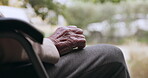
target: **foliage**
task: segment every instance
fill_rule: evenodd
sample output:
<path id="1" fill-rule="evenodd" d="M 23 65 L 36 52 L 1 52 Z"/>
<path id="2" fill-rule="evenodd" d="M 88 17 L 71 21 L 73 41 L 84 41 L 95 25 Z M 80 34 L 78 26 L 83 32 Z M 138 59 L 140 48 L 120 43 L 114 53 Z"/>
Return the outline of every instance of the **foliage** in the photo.
<path id="1" fill-rule="evenodd" d="M 104 21 L 108 21 L 108 22 L 110 26 L 110 30 L 107 34 L 107 36 L 103 36 L 101 37 L 105 37 L 101 39 L 99 37 L 101 36 L 96 37 L 95 38 L 97 39 L 94 40 L 90 39 L 86 39 L 88 40 L 96 42 L 95 40 L 98 42 L 105 42 L 103 41 L 119 43 L 125 42 L 123 40 L 129 37 L 123 37 L 124 39 L 119 38 L 114 36 L 114 32 L 119 29 L 114 29 L 114 24 L 120 22 L 124 22 L 126 26 L 127 30 L 131 31 L 131 23 L 139 19 L 147 19 L 148 10 L 148 3 L 146 2 L 123 2 L 116 4 L 110 3 L 107 2 L 103 4 L 99 3 L 96 4 L 88 2 L 78 2 L 80 1 L 76 2 L 71 6 L 69 6 L 65 9 L 65 13 L 64 16 L 66 19 L 68 23 L 68 24 L 72 25 L 76 25 L 81 28 L 87 29 L 87 26 L 91 23 L 96 23 Z M 142 33 L 140 34 L 144 34 L 140 36 L 136 35 L 137 40 L 141 42 L 148 42 L 147 33 Z M 94 34 L 93 32 L 91 36 L 86 37 L 88 38 L 93 38 L 95 37 L 90 37 Z M 119 17 L 116 17 L 117 16 Z"/>
<path id="2" fill-rule="evenodd" d="M 148 8 L 147 3 L 141 2 L 142 3 L 138 2 L 139 3 L 134 2 L 130 3 L 126 2 L 120 3 L 115 5 L 111 3 L 98 4 L 94 4 L 89 2 L 86 3 L 82 2 L 75 2 L 74 5 L 70 6 L 69 5 L 65 11 L 65 15 L 64 15 L 67 20 L 69 24 L 73 24 L 84 27 L 85 26 L 89 24 L 89 23 L 100 22 L 106 20 L 110 20 L 112 24 L 113 23 L 119 21 L 123 21 L 127 23 L 131 21 L 136 20 L 138 18 L 138 14 L 145 14 L 145 16 L 148 12 L 147 10 Z M 124 19 L 119 20 L 113 19 L 114 14 L 115 16 L 116 14 L 120 14 L 126 18 Z"/>
<path id="3" fill-rule="evenodd" d="M 47 19 L 51 21 L 47 21 L 52 24 L 56 24 L 58 19 L 57 18 L 59 14 L 64 14 L 62 13 L 64 8 L 65 8 L 65 6 L 60 4 L 61 3 L 55 2 L 52 0 L 25 0 L 26 4 L 25 2 L 25 6 L 27 3 L 31 4 L 37 14 L 37 15 L 41 16 L 43 20 L 47 18 Z M 46 17 L 50 15 L 50 11 L 52 11 L 57 15 L 52 18 L 49 19 Z"/>
<path id="4" fill-rule="evenodd" d="M 0 5 L 8 5 L 8 1 L 10 0 L 0 0 Z"/>
<path id="5" fill-rule="evenodd" d="M 92 3 L 85 3 L 79 2 L 74 5 L 69 7 L 65 10 L 65 15 L 64 15 L 67 20 L 68 23 L 70 24 L 79 26 L 81 28 L 86 28 L 87 25 L 91 23 L 98 22 L 100 22 L 106 19 L 111 19 L 110 16 L 111 18 L 114 14 L 115 10 L 114 11 L 113 7 L 109 7 L 113 5 L 109 3 L 102 5 L 104 4 L 99 4 L 95 5 Z"/>
<path id="6" fill-rule="evenodd" d="M 148 31 L 144 31 L 139 29 L 135 35 L 135 37 L 137 40 L 138 41 L 144 43 L 148 43 L 148 38 L 147 34 L 148 36 Z"/>
<path id="7" fill-rule="evenodd" d="M 81 1 L 86 2 L 99 3 L 111 2 L 115 3 L 119 3 L 121 1 L 126 1 L 124 0 L 78 0 Z"/>
<path id="8" fill-rule="evenodd" d="M 130 23 L 138 19 L 147 19 L 148 17 L 148 5 L 148 1 L 142 2 L 131 2 L 128 0 L 127 1 L 127 2 L 124 0 L 118 0 L 116 1 L 122 1 L 116 4 L 112 3 L 113 0 L 73 0 L 72 5 L 70 5 L 66 6 L 58 3 L 53 0 L 22 0 L 23 1 L 25 2 L 24 7 L 29 3 L 30 4 L 31 4 L 37 14 L 43 18 L 43 20 L 49 20 L 47 21 L 51 24 L 56 24 L 58 19 L 58 15 L 63 15 L 67 21 L 69 25 L 76 25 L 81 28 L 87 29 L 87 26 L 92 23 L 96 23 L 104 21 L 108 21 L 110 27 L 110 31 L 107 34 L 107 36 L 102 36 L 102 39 L 99 39 L 98 37 L 93 41 L 96 42 L 103 42 L 107 41 L 108 42 L 115 42 L 119 43 L 120 42 L 125 42 L 120 38 L 116 37 L 115 38 L 114 33 L 117 29 L 114 29 L 114 24 L 119 22 L 123 22 L 125 23 L 127 28 L 130 28 Z M 143 34 L 143 35 L 135 37 L 136 38 L 141 42 L 148 42 L 147 33 L 143 33 L 145 32 L 139 34 Z M 1 0 L 0 3 L 1 4 L 6 5 L 8 4 L 8 0 Z M 55 16 L 51 17 L 48 16 L 52 15 L 51 12 L 51 11 L 55 13 Z M 116 15 L 120 15 L 122 17 L 120 18 L 115 18 Z M 86 38 L 94 38 L 89 36 Z M 101 1 L 104 1 L 104 3 L 101 3 Z M 91 41 L 93 40 L 89 39 L 87 39 Z M 91 34 L 95 34 L 94 32 Z M 102 41 L 101 41 L 98 40 L 100 40 L 104 40 Z M 129 29 L 128 29 L 129 31 L 131 30 Z M 115 2 L 116 0 L 114 0 Z"/>

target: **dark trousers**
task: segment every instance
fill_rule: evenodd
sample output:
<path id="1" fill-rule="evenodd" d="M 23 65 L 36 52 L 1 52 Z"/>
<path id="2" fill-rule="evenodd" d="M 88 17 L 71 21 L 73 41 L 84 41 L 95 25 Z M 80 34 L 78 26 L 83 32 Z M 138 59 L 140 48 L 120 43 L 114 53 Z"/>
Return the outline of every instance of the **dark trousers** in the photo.
<path id="1" fill-rule="evenodd" d="M 74 51 L 68 54 L 61 56 L 61 57 L 58 63 L 54 65 L 50 64 L 45 64 L 46 69 L 50 77 L 51 78 L 130 78 L 127 68 L 122 51 L 118 48 L 111 45 L 101 44 L 99 45 L 89 46 L 83 49 L 84 50 Z M 36 75 L 34 70 L 33 70 L 32 66 L 29 66 L 25 68 L 19 68 L 19 69 L 9 73 L 11 77 L 12 78 L 37 78 L 37 75 Z M 17 76 L 18 77 L 13 77 L 13 76 Z"/>
<path id="2" fill-rule="evenodd" d="M 50 67 L 47 63 L 46 68 L 48 72 L 50 77 L 53 78 L 130 78 L 129 75 L 127 68 L 122 51 L 118 48 L 111 45 L 108 45 L 102 44 L 100 45 L 91 46 L 84 48 L 85 49 L 79 51 L 75 51 L 71 53 L 65 55 L 61 57 L 58 63 L 54 65 L 50 65 Z"/>

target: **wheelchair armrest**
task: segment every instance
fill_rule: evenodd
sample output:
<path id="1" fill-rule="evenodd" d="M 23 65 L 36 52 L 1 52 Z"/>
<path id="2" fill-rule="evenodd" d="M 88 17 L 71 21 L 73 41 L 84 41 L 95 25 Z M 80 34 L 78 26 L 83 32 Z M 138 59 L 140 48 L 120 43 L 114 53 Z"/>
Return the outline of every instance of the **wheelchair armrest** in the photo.
<path id="1" fill-rule="evenodd" d="M 17 19 L 7 18 L 0 18 L 0 38 L 11 38 L 16 40 L 23 46 L 27 53 L 27 54 L 29 57 L 35 70 L 39 76 L 41 78 L 49 78 L 49 77 L 44 67 L 44 66 L 39 57 L 34 51 L 34 50 L 31 44 L 26 38 L 24 35 L 25 32 L 25 36 L 27 33 L 27 36 L 33 40 L 41 44 L 42 44 L 43 39 L 43 35 L 37 30 L 29 24 L 23 21 Z M 22 33 L 23 31 L 23 35 Z"/>
<path id="2" fill-rule="evenodd" d="M 29 36 L 32 40 L 37 42 L 41 44 L 42 44 L 43 38 L 43 34 L 36 29 L 28 23 L 18 19 L 10 18 L 0 18 L 0 31 L 6 31 L 15 30 L 23 32 Z"/>

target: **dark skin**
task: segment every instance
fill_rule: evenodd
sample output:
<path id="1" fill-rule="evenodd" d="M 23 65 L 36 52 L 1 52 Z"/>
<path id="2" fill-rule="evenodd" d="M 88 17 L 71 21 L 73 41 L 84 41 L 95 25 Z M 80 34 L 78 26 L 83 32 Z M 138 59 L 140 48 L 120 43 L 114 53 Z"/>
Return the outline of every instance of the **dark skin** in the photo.
<path id="1" fill-rule="evenodd" d="M 60 54 L 61 55 L 62 55 L 71 51 L 75 49 L 83 49 L 85 47 L 86 43 L 85 36 L 83 34 L 83 30 L 79 28 L 78 28 L 75 26 L 68 26 L 64 27 L 60 27 L 48 38 L 51 39 L 53 41 L 58 50 Z"/>

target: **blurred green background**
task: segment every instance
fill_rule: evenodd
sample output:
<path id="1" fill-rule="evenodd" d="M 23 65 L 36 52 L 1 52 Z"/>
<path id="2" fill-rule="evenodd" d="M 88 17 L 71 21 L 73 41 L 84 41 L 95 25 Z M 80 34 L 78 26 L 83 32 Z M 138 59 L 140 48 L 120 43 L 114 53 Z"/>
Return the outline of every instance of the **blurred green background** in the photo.
<path id="1" fill-rule="evenodd" d="M 12 14 L 13 17 L 18 16 L 9 11 L 8 13 L 8 9 L 13 9 L 9 7 L 13 7 L 14 10 L 22 9 L 24 13 L 27 17 L 27 21 L 32 24 L 38 29 L 42 31 L 44 33 L 45 37 L 47 37 L 53 33 L 57 27 L 64 26 L 75 25 L 84 30 L 84 34 L 86 37 L 87 41 L 87 45 L 104 44 L 111 44 L 115 45 L 120 48 L 123 52 L 132 78 L 148 78 L 148 60 L 147 62 L 148 56 L 148 24 L 148 0 L 1 0 L 0 3 L 0 10 L 7 18 L 7 16 L 6 12 L 10 18 Z M 10 6 L 8 7 L 6 9 L 6 6 Z M 20 18 L 24 16 L 19 16 Z M 20 10 L 16 12 L 20 13 L 19 12 Z"/>

